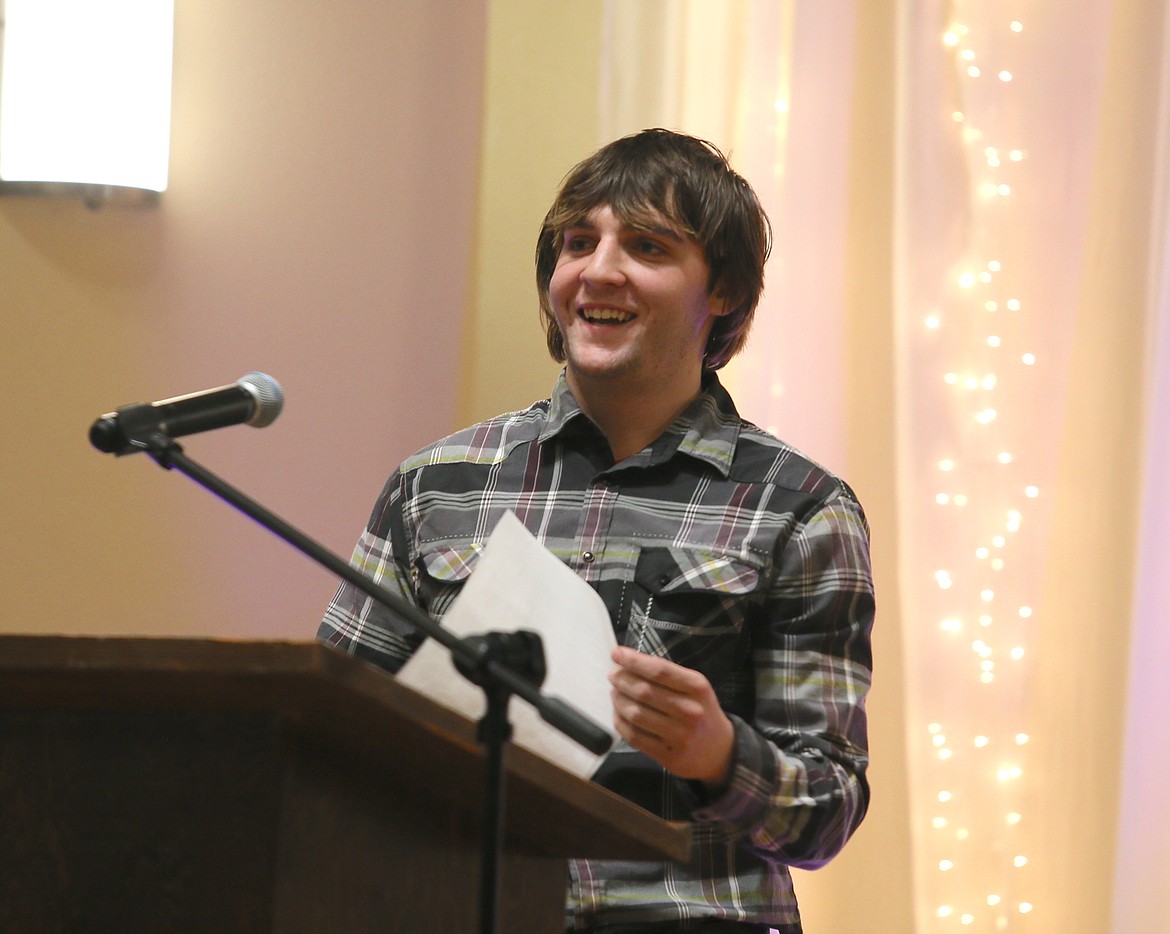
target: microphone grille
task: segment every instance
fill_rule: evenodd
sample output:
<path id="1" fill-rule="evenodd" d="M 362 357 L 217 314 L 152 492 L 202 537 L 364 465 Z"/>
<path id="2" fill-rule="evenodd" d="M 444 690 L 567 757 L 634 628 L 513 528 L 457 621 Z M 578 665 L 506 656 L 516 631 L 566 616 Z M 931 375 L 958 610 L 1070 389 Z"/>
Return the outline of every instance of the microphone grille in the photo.
<path id="1" fill-rule="evenodd" d="M 250 372 L 243 377 L 236 383 L 252 395 L 256 403 L 255 409 L 246 424 L 259 428 L 269 425 L 280 415 L 283 403 L 283 392 L 278 382 L 272 377 L 261 372 Z"/>

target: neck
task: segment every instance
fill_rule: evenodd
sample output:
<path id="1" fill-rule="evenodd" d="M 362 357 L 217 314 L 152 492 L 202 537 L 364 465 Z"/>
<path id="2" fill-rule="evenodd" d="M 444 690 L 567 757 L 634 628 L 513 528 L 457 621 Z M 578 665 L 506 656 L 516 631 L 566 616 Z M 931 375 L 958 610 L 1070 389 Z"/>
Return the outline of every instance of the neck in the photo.
<path id="1" fill-rule="evenodd" d="M 597 425 L 609 443 L 615 462 L 619 462 L 639 452 L 654 442 L 678 416 L 691 404 L 701 391 L 701 380 L 697 379 L 689 390 L 668 396 L 653 392 L 634 392 L 604 381 L 583 385 L 569 373 L 568 378 L 570 388 L 585 414 Z"/>

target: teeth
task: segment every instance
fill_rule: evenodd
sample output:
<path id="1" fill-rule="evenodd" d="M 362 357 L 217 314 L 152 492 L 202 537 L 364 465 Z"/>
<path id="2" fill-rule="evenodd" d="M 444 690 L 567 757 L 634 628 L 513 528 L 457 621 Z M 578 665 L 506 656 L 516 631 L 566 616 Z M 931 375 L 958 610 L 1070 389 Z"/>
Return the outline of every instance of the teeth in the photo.
<path id="1" fill-rule="evenodd" d="M 590 321 L 603 322 L 624 322 L 633 318 L 632 314 L 618 309 L 610 308 L 584 308 L 582 312 L 583 317 Z"/>

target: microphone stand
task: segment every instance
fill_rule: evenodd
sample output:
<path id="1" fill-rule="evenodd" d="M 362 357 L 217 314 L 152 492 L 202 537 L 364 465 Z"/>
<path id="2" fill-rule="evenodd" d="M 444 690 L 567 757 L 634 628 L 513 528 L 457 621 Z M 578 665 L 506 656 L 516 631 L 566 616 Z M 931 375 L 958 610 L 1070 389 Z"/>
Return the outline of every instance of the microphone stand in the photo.
<path id="1" fill-rule="evenodd" d="M 377 584 L 311 538 L 187 456 L 176 440 L 157 430 L 146 437 L 129 439 L 133 447 L 148 453 L 163 469 L 179 471 L 251 518 L 313 560 L 384 605 L 390 611 L 448 649 L 458 670 L 486 691 L 487 709 L 477 726 L 477 737 L 485 749 L 485 790 L 479 907 L 480 934 L 494 934 L 498 927 L 499 865 L 503 842 L 504 788 L 505 782 L 504 751 L 513 731 L 506 715 L 511 697 L 516 694 L 532 705 L 546 722 L 599 756 L 611 748 L 610 735 L 562 699 L 543 695 L 539 689 L 546 671 L 540 635 L 532 632 L 496 633 L 462 639 L 442 627 L 421 610 Z"/>

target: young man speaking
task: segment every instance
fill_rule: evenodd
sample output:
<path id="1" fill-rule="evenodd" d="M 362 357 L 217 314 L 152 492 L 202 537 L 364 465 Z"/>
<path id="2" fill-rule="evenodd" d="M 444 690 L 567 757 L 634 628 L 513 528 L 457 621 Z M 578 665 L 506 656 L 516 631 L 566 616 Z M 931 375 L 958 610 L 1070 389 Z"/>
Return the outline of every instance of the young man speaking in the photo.
<path id="1" fill-rule="evenodd" d="M 649 130 L 609 144 L 571 170 L 539 231 L 535 273 L 550 352 L 565 367 L 549 399 L 459 432 L 410 457 L 390 476 L 355 551 L 354 562 L 402 597 L 440 618 L 467 579 L 487 534 L 507 510 L 599 593 L 609 610 L 617 641 L 610 678 L 617 742 L 593 779 L 666 819 L 693 823 L 693 851 L 689 863 L 573 861 L 566 929 L 621 934 L 662 931 L 801 932 L 788 866 L 817 867 L 835 855 L 862 821 L 868 802 L 865 700 L 871 674 L 870 635 L 874 608 L 866 520 L 849 487 L 787 445 L 740 418 L 715 372 L 743 347 L 763 286 L 770 227 L 752 189 L 709 143 L 665 130 Z M 341 585 L 321 624 L 319 638 L 395 672 L 418 645 L 419 636 L 348 584 Z"/>

